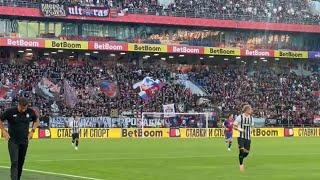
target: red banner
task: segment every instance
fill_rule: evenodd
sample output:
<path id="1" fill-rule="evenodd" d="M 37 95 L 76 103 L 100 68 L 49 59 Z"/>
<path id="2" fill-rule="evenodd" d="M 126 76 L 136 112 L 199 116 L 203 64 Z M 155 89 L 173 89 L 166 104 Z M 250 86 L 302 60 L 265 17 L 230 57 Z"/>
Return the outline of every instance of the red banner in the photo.
<path id="1" fill-rule="evenodd" d="M 109 42 L 107 42 L 93 41 L 89 41 L 89 50 L 105 50 L 109 51 L 107 50 L 114 51 L 128 51 L 128 44 L 126 43 Z"/>
<path id="2" fill-rule="evenodd" d="M 241 49 L 241 56 L 251 56 L 266 57 L 274 57 L 274 50 L 263 50 L 259 49 L 255 50 L 243 49 Z"/>
<path id="3" fill-rule="evenodd" d="M 168 53 L 176 53 L 193 54 L 204 54 L 204 48 L 202 47 L 188 46 L 172 45 L 168 45 Z"/>
<path id="4" fill-rule="evenodd" d="M 12 38 L 1 38 L 0 41 L 0 46 L 20 47 L 27 47 L 44 48 L 45 46 L 45 40 L 41 39 L 30 39 Z"/>

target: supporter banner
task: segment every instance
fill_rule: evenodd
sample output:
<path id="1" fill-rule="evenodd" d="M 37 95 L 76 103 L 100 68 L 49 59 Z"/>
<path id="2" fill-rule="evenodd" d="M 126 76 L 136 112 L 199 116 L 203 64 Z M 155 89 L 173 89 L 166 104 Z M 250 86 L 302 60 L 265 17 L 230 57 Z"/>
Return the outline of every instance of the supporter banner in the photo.
<path id="1" fill-rule="evenodd" d="M 174 117 L 175 116 L 174 112 L 175 114 L 175 104 L 166 104 L 168 105 L 163 105 L 164 117 Z"/>
<path id="2" fill-rule="evenodd" d="M 267 57 L 274 57 L 274 50 L 258 50 L 260 49 L 256 50 L 242 49 L 241 50 L 241 56 L 252 56 Z"/>
<path id="3" fill-rule="evenodd" d="M 126 43 L 110 42 L 91 41 L 89 41 L 89 50 L 100 50 L 117 51 L 128 51 L 128 44 Z"/>
<path id="4" fill-rule="evenodd" d="M 275 55 L 275 57 L 290 58 L 308 58 L 308 52 L 306 51 L 288 51 L 276 50 L 275 53 L 274 57 Z"/>
<path id="5" fill-rule="evenodd" d="M 146 52 L 167 52 L 167 45 L 160 45 L 144 44 L 139 44 L 129 43 L 128 46 L 128 51 Z"/>
<path id="6" fill-rule="evenodd" d="M 98 122 L 105 127 L 116 127 L 120 126 L 121 127 L 128 127 L 130 124 L 130 127 L 136 127 L 141 126 L 141 118 L 127 117 L 120 117 L 116 118 L 106 117 L 81 117 L 80 120 L 80 125 L 81 127 L 85 126 L 90 127 L 95 127 Z M 65 127 L 69 120 L 69 117 L 50 117 L 50 124 L 51 126 L 56 128 Z M 164 119 L 158 118 L 154 118 L 150 119 L 146 117 L 144 120 L 144 126 L 147 127 L 157 127 L 157 125 L 162 123 Z M 118 126 L 116 126 L 114 125 L 118 125 Z"/>
<path id="7" fill-rule="evenodd" d="M 209 128 L 207 133 L 207 129 L 205 128 L 180 128 L 181 138 L 195 138 L 214 137 L 224 137 L 224 129 L 222 128 Z M 251 133 L 252 137 L 284 137 L 284 128 L 254 128 Z M 238 137 L 239 136 L 239 132 L 238 131 L 234 131 L 234 137 Z"/>
<path id="8" fill-rule="evenodd" d="M 320 137 L 320 128 L 293 128 L 295 138 L 296 137 Z"/>
<path id="9" fill-rule="evenodd" d="M 170 137 L 170 129 L 168 128 L 143 128 L 145 129 L 137 128 L 123 128 L 125 129 L 121 129 L 121 137 L 126 138 L 139 138 L 143 137 L 148 138 L 166 138 Z"/>
<path id="10" fill-rule="evenodd" d="M 42 13 L 43 16 L 48 17 L 63 17 L 67 15 L 66 13 L 66 9 L 65 9 L 64 5 L 60 4 L 51 4 L 43 3 L 45 4 L 41 4 L 40 9 Z"/>
<path id="11" fill-rule="evenodd" d="M 308 54 L 309 54 L 309 58 L 320 58 L 320 51 L 309 51 Z"/>
<path id="12" fill-rule="evenodd" d="M 194 54 L 204 54 L 204 48 L 202 47 L 190 46 L 186 46 L 172 45 L 168 45 L 168 53 L 177 53 Z"/>
<path id="13" fill-rule="evenodd" d="M 220 48 L 208 47 L 204 47 L 204 54 L 219 55 L 227 55 L 234 56 L 232 55 L 236 56 L 236 55 L 240 56 L 241 52 L 240 54 L 240 49 L 238 48 Z"/>
<path id="14" fill-rule="evenodd" d="M 45 41 L 41 39 L 31 39 L 13 38 L 0 38 L 0 46 L 4 46 L 19 47 L 27 47 L 44 48 L 45 46 Z"/>
<path id="15" fill-rule="evenodd" d="M 121 136 L 121 129 L 117 128 L 81 128 L 80 131 L 79 136 L 80 134 L 80 138 L 120 138 Z M 50 128 L 51 138 L 71 138 L 72 132 L 70 128 Z"/>
<path id="16" fill-rule="evenodd" d="M 88 48 L 88 42 L 84 41 L 68 41 L 52 40 L 45 40 L 45 47 L 47 48 L 51 48 L 68 49 L 80 49 L 87 50 Z"/>
<path id="17" fill-rule="evenodd" d="M 68 15 L 79 16 L 83 16 L 100 17 L 108 17 L 109 15 L 109 8 L 105 7 L 88 7 L 72 6 L 68 6 L 67 9 Z"/>

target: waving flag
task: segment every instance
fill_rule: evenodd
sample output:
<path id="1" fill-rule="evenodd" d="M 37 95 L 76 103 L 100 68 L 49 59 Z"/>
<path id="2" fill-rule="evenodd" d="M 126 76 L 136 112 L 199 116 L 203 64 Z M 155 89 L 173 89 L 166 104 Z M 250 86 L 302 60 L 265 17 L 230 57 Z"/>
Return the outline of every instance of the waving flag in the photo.
<path id="1" fill-rule="evenodd" d="M 143 101 L 148 101 L 156 92 L 160 91 L 163 86 L 163 83 L 159 80 L 158 79 L 154 80 L 150 77 L 145 77 L 142 81 L 138 82 L 137 83 L 133 85 L 133 89 L 137 89 L 139 86 L 140 90 L 139 95 L 141 99 L 145 100 Z"/>
<path id="2" fill-rule="evenodd" d="M 14 85 L 15 84 L 10 84 L 10 88 L 9 86 L 4 86 L 0 85 L 0 101 L 4 102 L 8 102 L 12 101 L 12 99 L 16 96 L 17 92 L 19 92 L 18 86 Z"/>
<path id="3" fill-rule="evenodd" d="M 54 98 L 54 95 L 60 93 L 60 87 L 57 85 L 53 83 L 48 79 L 46 78 L 42 78 L 42 80 L 37 84 L 36 91 L 37 94 L 47 99 L 52 98 Z"/>
<path id="4" fill-rule="evenodd" d="M 116 83 L 108 81 L 109 80 L 105 80 L 101 82 L 100 85 L 100 91 L 104 93 L 107 96 L 112 98 L 116 96 L 117 94 L 117 87 Z"/>
<path id="5" fill-rule="evenodd" d="M 74 108 L 78 101 L 76 91 L 74 87 L 71 87 L 68 81 L 64 80 L 64 96 L 66 105 L 72 108 Z"/>

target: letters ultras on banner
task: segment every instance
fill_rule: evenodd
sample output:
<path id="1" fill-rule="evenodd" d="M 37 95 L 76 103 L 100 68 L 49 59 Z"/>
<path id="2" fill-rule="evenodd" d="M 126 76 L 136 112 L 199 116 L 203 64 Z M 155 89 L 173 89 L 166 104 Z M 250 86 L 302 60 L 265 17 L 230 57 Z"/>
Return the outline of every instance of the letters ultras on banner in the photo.
<path id="1" fill-rule="evenodd" d="M 150 77 L 145 77 L 142 81 L 138 82 L 137 83 L 133 85 L 133 89 L 137 89 L 139 86 L 140 90 L 139 94 L 140 98 L 144 101 L 147 101 L 151 99 L 156 92 L 160 91 L 163 86 L 163 83 L 158 79 L 154 80 Z"/>

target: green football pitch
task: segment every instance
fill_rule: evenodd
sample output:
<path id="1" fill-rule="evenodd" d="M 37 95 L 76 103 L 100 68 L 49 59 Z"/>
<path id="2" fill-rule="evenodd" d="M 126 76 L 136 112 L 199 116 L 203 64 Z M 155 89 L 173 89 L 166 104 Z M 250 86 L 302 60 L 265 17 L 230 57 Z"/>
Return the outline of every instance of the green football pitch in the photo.
<path id="1" fill-rule="evenodd" d="M 34 140 L 30 143 L 23 174 L 22 180 L 64 180 L 89 179 L 96 180 L 100 179 L 111 180 L 230 180 L 320 180 L 320 138 L 255 138 L 252 142 L 252 149 L 250 154 L 246 161 L 246 173 L 240 173 L 238 167 L 238 152 L 235 141 L 231 152 L 227 151 L 223 139 L 219 138 L 212 139 L 103 139 L 82 139 L 80 143 L 79 150 L 75 151 L 72 146 L 70 140 L 65 139 L 55 140 Z M 5 180 L 9 179 L 9 161 L 7 147 L 7 142 L 0 140 L 0 179 Z"/>

